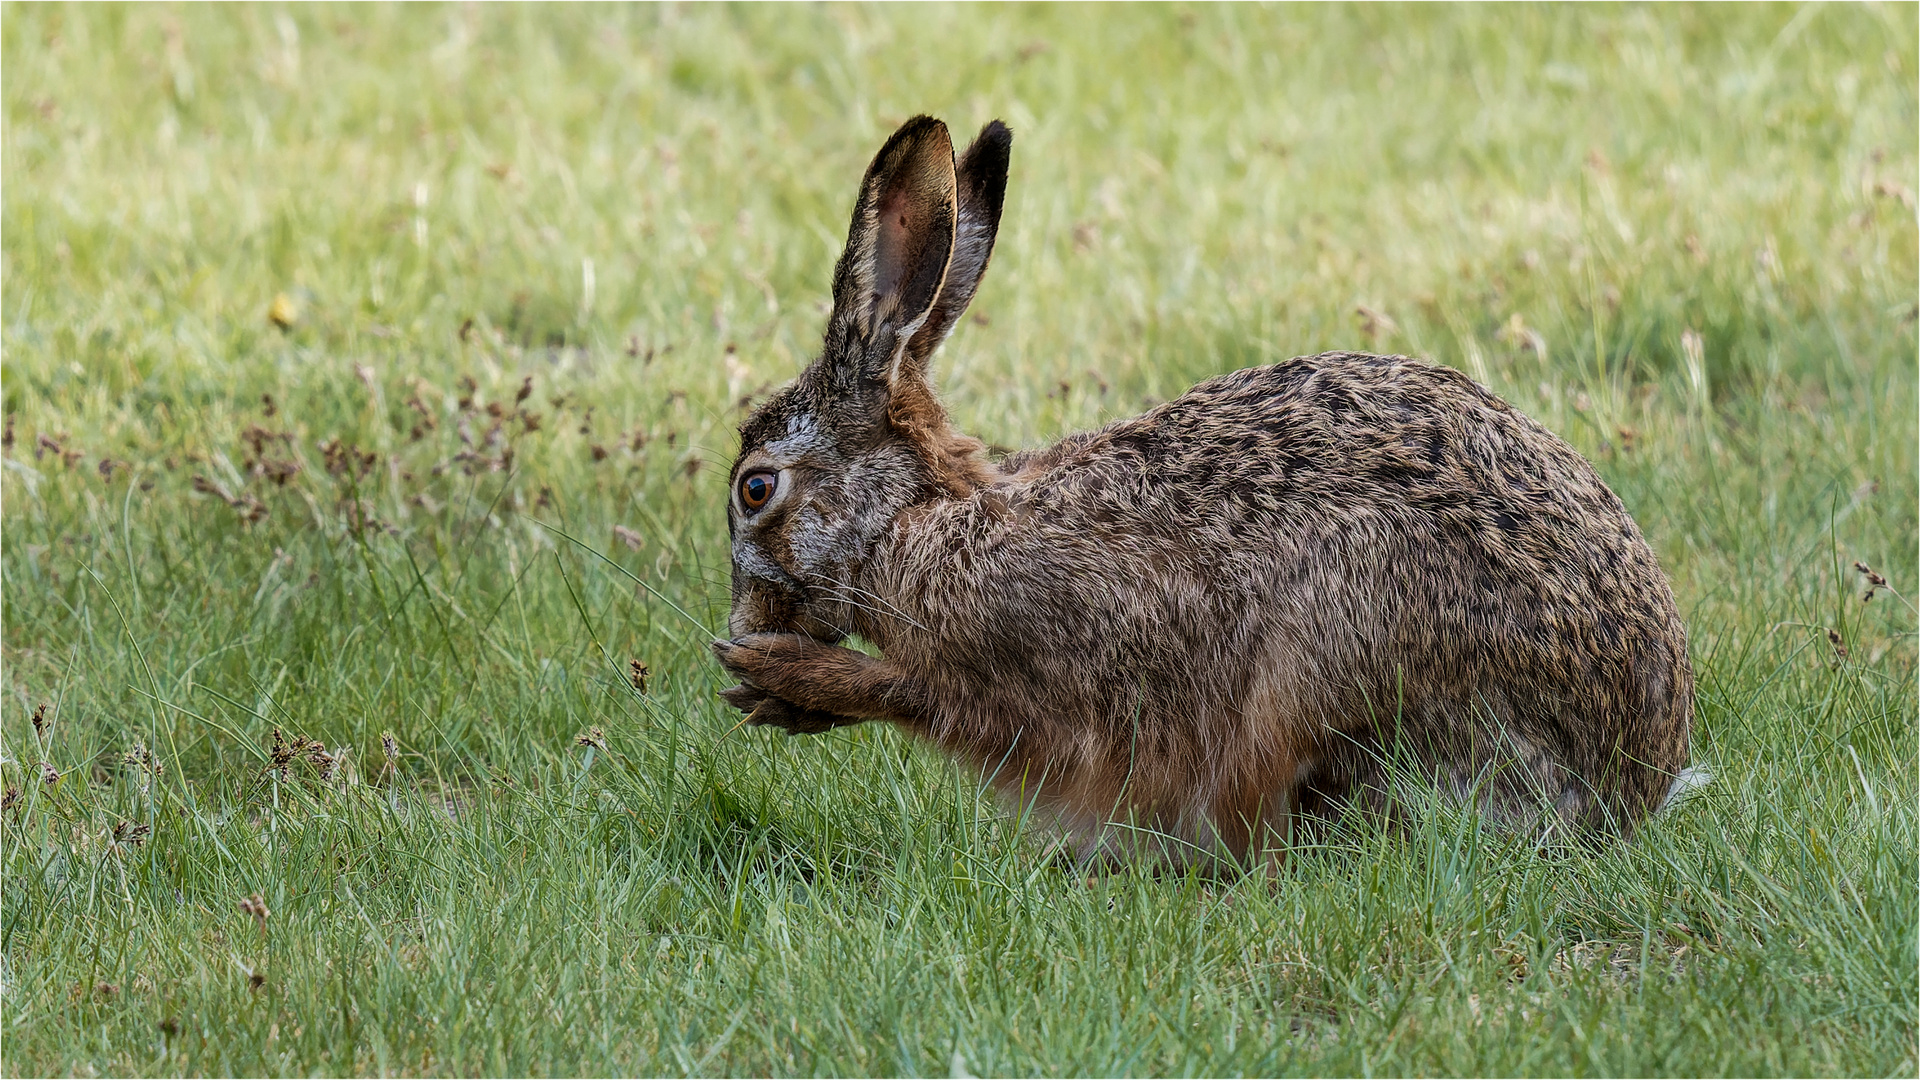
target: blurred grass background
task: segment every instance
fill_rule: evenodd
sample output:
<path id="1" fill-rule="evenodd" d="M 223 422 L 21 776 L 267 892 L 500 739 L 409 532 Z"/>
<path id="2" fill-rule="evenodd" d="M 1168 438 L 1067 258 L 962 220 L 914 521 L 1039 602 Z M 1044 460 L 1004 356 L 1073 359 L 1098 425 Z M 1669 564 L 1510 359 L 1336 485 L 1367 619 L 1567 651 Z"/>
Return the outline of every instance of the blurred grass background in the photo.
<path id="1" fill-rule="evenodd" d="M 1916 150 L 1916 16 L 1913 7 L 56 7 L 0 8 L 0 395 L 4 396 L 3 862 L 6 1073 L 1411 1073 L 1913 1073 L 1915 1067 Z M 943 116 L 961 136 L 998 115 L 1017 132 L 1007 214 L 988 281 L 937 366 L 958 422 L 999 446 L 1029 445 L 1136 411 L 1212 373 L 1334 347 L 1406 352 L 1461 367 L 1592 457 L 1659 551 L 1689 622 L 1700 685 L 1696 754 L 1721 780 L 1625 848 L 1564 862 L 1442 816 L 1413 838 L 1357 833 L 1297 858 L 1278 884 L 1072 873 L 937 757 L 877 727 L 795 742 L 731 728 L 703 642 L 725 613 L 724 473 L 742 410 L 813 355 L 855 184 L 885 134 L 917 111 Z"/>

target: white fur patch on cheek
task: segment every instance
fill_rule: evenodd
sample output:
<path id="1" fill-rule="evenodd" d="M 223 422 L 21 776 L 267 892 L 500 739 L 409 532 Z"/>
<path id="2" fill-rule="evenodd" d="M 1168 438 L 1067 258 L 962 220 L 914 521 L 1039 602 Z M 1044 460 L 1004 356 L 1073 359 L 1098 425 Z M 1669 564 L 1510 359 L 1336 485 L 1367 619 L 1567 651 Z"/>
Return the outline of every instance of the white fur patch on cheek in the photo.
<path id="1" fill-rule="evenodd" d="M 816 506 L 806 506 L 794 514 L 788 537 L 791 550 L 799 564 L 809 571 L 817 573 L 823 568 L 841 560 L 844 555 L 840 549 L 845 546 L 840 540 L 838 532 Z"/>

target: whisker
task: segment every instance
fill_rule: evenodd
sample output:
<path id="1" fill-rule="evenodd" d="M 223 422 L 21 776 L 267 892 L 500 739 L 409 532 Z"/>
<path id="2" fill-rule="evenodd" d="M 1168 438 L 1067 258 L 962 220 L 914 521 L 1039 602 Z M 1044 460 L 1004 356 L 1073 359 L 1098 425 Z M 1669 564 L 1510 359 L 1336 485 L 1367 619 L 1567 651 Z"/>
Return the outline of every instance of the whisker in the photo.
<path id="1" fill-rule="evenodd" d="M 894 618 L 923 631 L 928 629 L 884 597 L 863 588 L 831 578 L 825 578 L 827 583 L 840 592 L 828 594 L 833 598 L 878 615 Z M 868 598 L 880 605 L 884 605 L 884 609 L 859 602 L 859 595 Z"/>

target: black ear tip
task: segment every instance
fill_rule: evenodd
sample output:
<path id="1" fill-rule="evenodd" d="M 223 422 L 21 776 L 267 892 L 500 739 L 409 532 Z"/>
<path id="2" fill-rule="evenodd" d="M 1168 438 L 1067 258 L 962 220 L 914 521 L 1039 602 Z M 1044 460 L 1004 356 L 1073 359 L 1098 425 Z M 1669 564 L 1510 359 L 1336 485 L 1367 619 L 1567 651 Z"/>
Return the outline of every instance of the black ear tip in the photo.
<path id="1" fill-rule="evenodd" d="M 975 148 L 996 152 L 998 156 L 1004 157 L 1009 154 L 1013 135 L 1010 129 L 999 118 L 988 122 L 980 131 L 968 153 L 971 154 Z"/>
<path id="2" fill-rule="evenodd" d="M 958 168 L 962 176 L 974 178 L 969 186 L 977 186 L 982 183 L 1003 188 L 1010 161 L 1012 132 L 1002 121 L 995 119 L 986 124 L 972 143 L 962 155 Z"/>

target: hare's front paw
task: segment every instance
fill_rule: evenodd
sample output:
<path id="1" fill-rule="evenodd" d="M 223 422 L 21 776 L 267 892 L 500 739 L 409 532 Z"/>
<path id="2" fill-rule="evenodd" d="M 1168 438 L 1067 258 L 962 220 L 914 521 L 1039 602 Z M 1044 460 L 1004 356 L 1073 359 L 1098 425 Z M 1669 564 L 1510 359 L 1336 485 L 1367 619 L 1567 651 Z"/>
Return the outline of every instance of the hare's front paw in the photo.
<path id="1" fill-rule="evenodd" d="M 741 712 L 751 714 L 757 707 L 770 700 L 776 700 L 764 690 L 749 683 L 742 683 L 720 691 L 718 696 Z"/>
<path id="2" fill-rule="evenodd" d="M 790 705 L 796 713 L 830 716 L 843 723 L 873 718 L 915 723 L 926 694 L 888 662 L 847 648 L 822 643 L 800 634 L 759 633 L 711 644 L 717 660 L 744 685 L 729 699 L 742 709 L 761 705 L 755 693 Z M 795 724 L 812 723 L 811 718 L 800 718 Z"/>
<path id="3" fill-rule="evenodd" d="M 854 719 L 800 707 L 770 694 L 760 687 L 745 683 L 720 691 L 719 697 L 746 715 L 745 722 L 752 725 L 777 727 L 791 734 L 814 734 L 824 732 L 834 727 L 857 723 Z"/>
<path id="4" fill-rule="evenodd" d="M 772 696 L 795 696 L 787 691 L 797 681 L 806 679 L 809 655 L 828 647 L 802 635 L 792 634 L 756 633 L 729 640 L 717 640 L 711 643 L 712 652 L 728 672 L 741 680 L 743 687 L 760 689 Z"/>
<path id="5" fill-rule="evenodd" d="M 746 713 L 745 722 L 751 725 L 777 727 L 791 734 L 819 734 L 836 727 L 860 723 L 856 719 L 804 708 L 770 695 L 755 687 L 737 686 L 721 692 L 722 697 Z"/>
<path id="6" fill-rule="evenodd" d="M 722 699 L 746 714 L 747 724 L 778 727 L 792 734 L 816 734 L 841 726 L 859 723 L 857 719 L 794 704 L 766 688 L 760 680 L 791 682 L 797 675 L 794 665 L 805 664 L 801 655 L 808 646 L 819 649 L 818 643 L 796 635 L 751 634 L 737 641 L 715 641 L 712 646 L 716 656 L 729 671 L 742 680 L 741 684 L 719 692 Z"/>

